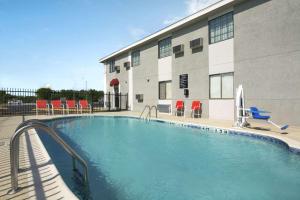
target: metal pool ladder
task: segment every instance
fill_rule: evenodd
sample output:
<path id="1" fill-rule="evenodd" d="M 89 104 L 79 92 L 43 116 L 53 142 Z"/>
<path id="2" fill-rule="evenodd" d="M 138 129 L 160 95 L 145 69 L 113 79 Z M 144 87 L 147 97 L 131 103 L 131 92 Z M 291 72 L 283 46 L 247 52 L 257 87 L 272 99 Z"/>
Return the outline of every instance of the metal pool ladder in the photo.
<path id="1" fill-rule="evenodd" d="M 145 105 L 145 106 L 142 112 L 141 113 L 139 118 L 142 119 L 142 116 L 146 109 L 148 108 L 148 112 L 145 118 L 143 119 L 145 119 L 148 120 L 146 119 L 150 120 L 151 118 L 152 109 L 155 109 L 156 113 L 155 111 L 156 117 L 157 119 L 157 106 L 154 105 L 150 107 L 150 105 Z"/>
<path id="2" fill-rule="evenodd" d="M 148 107 L 148 112 L 149 114 L 149 112 L 151 109 L 152 108 L 148 105 L 145 105 L 145 106 L 139 117 L 139 119 L 142 119 L 142 116 L 143 114 L 146 110 Z M 146 119 L 145 117 L 144 119 Z M 148 114 L 147 114 L 147 115 L 148 115 Z"/>
<path id="3" fill-rule="evenodd" d="M 11 175 L 11 181 L 12 189 L 9 193 L 15 193 L 18 189 L 18 183 L 19 161 L 19 139 L 21 135 L 31 129 L 39 129 L 50 135 L 72 158 L 73 167 L 73 171 L 81 177 L 82 179 L 83 184 L 88 187 L 88 170 L 86 162 L 58 135 L 55 130 L 44 123 L 38 120 L 34 119 L 35 120 L 29 120 L 25 121 L 19 125 L 15 131 L 15 132 L 10 141 L 10 153 Z M 76 159 L 82 166 L 84 171 L 82 175 L 76 167 Z"/>

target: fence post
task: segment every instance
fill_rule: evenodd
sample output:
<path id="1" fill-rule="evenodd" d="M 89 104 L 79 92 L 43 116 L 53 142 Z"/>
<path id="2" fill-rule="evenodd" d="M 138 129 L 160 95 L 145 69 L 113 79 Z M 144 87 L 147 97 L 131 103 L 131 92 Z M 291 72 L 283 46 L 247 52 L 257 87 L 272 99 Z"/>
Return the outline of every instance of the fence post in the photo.
<path id="1" fill-rule="evenodd" d="M 91 92 L 91 112 L 92 114 L 94 109 L 93 102 L 93 94 Z"/>
<path id="2" fill-rule="evenodd" d="M 128 110 L 128 92 L 126 95 L 126 110 Z"/>
<path id="3" fill-rule="evenodd" d="M 111 108 L 110 94 L 110 91 L 108 94 L 108 102 L 109 112 Z"/>
<path id="4" fill-rule="evenodd" d="M 122 108 L 122 96 L 120 91 L 119 96 L 119 102 L 120 106 L 119 104 L 119 109 L 121 112 Z"/>

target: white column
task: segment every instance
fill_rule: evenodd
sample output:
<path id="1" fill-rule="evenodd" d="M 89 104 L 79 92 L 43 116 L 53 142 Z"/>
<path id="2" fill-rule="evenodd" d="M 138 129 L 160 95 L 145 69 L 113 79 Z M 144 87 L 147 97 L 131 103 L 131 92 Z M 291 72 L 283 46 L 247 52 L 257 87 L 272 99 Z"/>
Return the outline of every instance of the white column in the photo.
<path id="1" fill-rule="evenodd" d="M 107 77 L 106 68 L 106 64 L 103 64 L 104 68 L 103 73 L 103 78 L 104 84 L 103 82 L 104 88 L 103 87 L 104 94 L 108 93 L 107 92 L 107 86 L 106 82 L 107 78 L 106 75 Z M 105 94 L 104 97 L 104 108 L 108 107 L 106 106 L 105 102 L 107 102 L 107 100 L 108 100 L 106 95 Z"/>
<path id="2" fill-rule="evenodd" d="M 128 71 L 128 105 L 131 111 L 133 110 L 133 70 L 130 66 L 130 69 Z M 128 61 L 131 62 L 131 52 L 129 52 L 128 55 Z"/>

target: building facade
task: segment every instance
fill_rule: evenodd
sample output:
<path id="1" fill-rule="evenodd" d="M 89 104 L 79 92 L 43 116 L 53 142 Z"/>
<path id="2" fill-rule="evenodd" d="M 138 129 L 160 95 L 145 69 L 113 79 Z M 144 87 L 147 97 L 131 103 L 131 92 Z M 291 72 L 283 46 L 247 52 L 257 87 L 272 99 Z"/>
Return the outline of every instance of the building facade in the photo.
<path id="1" fill-rule="evenodd" d="M 202 104 L 202 117 L 214 119 L 234 120 L 235 106 L 235 90 L 240 83 L 244 86 L 246 107 L 255 106 L 272 112 L 272 119 L 277 122 L 300 126 L 300 0 L 222 0 L 155 33 L 99 60 L 105 66 L 105 92 L 116 93 L 128 93 L 128 100 L 129 108 L 134 111 L 141 111 L 145 105 L 157 105 L 160 112 L 165 113 L 174 112 L 176 100 L 182 99 L 185 103 L 185 109 L 188 115 L 193 100 L 200 100 Z"/>

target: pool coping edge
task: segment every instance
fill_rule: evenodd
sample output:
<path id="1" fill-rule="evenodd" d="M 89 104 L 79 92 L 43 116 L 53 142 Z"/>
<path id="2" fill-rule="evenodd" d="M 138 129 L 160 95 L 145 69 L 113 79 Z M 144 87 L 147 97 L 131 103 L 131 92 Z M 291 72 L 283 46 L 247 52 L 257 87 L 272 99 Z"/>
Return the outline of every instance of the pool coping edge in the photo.
<path id="1" fill-rule="evenodd" d="M 167 123 L 184 126 L 187 127 L 201 129 L 207 129 L 207 128 L 217 133 L 239 135 L 251 137 L 258 139 L 270 141 L 283 144 L 287 147 L 289 151 L 295 153 L 300 154 L 300 142 L 297 141 L 292 139 L 282 137 L 279 135 L 270 135 L 257 131 L 256 132 L 242 129 L 243 128 L 234 127 L 230 128 L 226 128 L 219 126 L 211 125 L 197 124 L 189 122 L 183 122 L 171 120 L 156 118 L 150 118 L 152 119 L 148 119 L 148 121 L 154 121 L 163 123 Z M 139 119 L 141 118 L 136 116 L 130 115 L 102 115 L 104 114 L 92 115 L 88 114 L 87 115 L 83 115 L 61 116 L 57 116 L 46 119 L 42 119 L 42 121 L 46 121 L 58 119 L 69 118 L 94 117 L 102 117 L 123 118 L 130 118 Z M 142 119 L 140 120 L 144 120 L 146 119 Z"/>
<path id="2" fill-rule="evenodd" d="M 64 198 L 69 199 L 79 199 L 74 193 L 68 186 L 65 182 L 63 178 L 57 168 L 51 157 L 48 152 L 40 138 L 39 135 L 35 129 L 32 129 L 33 134 L 32 137 L 35 137 L 37 144 L 38 145 L 39 145 L 41 152 L 45 158 L 49 159 L 48 163 L 49 162 L 53 164 L 49 167 L 51 167 L 51 171 L 54 173 L 56 173 L 60 176 L 57 177 L 57 179 L 59 182 L 58 184 L 63 188 L 64 192 Z M 68 193 L 65 193 L 66 192 Z"/>

